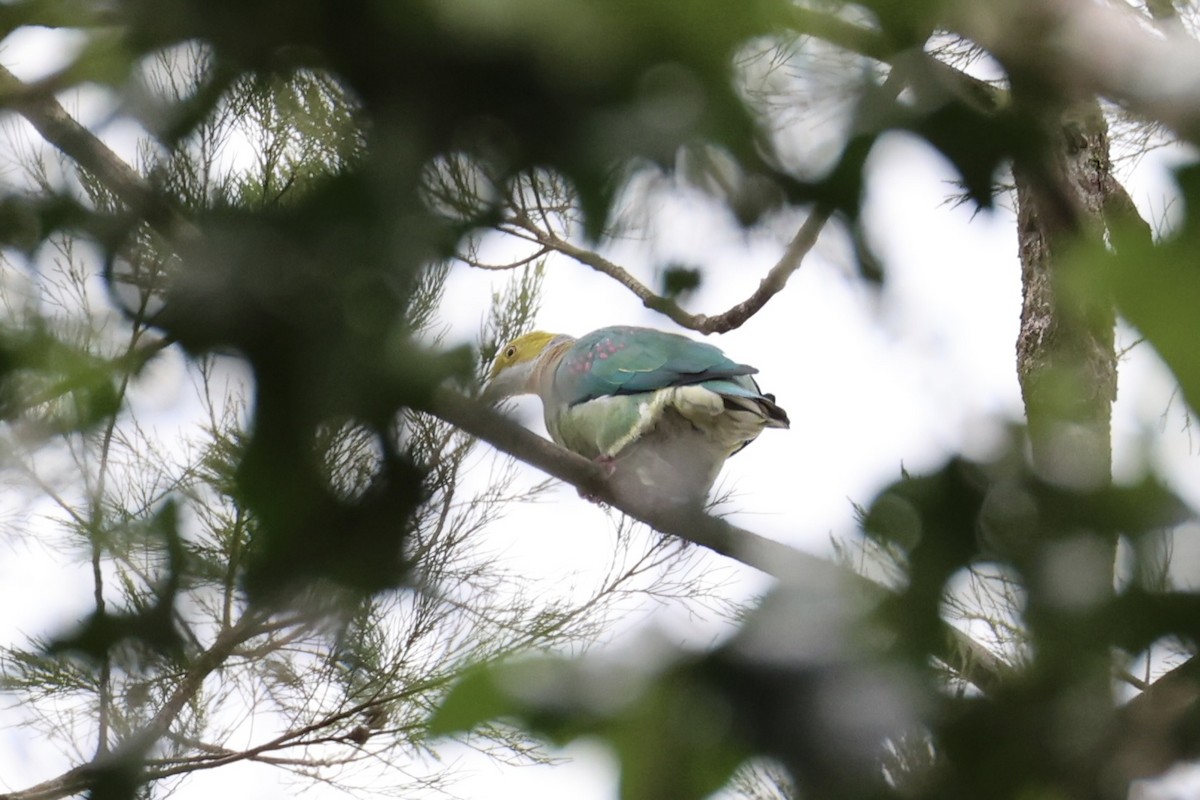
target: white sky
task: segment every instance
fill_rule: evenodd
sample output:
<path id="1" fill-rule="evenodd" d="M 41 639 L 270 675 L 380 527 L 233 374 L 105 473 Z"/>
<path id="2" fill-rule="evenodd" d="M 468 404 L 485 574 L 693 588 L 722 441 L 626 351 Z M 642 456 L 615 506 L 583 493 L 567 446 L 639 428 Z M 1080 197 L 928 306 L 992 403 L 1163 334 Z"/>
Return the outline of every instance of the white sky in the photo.
<path id="1" fill-rule="evenodd" d="M 760 368 L 759 381 L 791 413 L 791 431 L 769 430 L 728 464 L 720 484 L 736 490 L 734 522 L 810 552 L 828 553 L 830 538 L 854 531 L 852 502 L 868 503 L 878 489 L 897 478 L 902 465 L 913 473 L 935 469 L 952 452 L 985 455 L 1005 422 L 1022 416 L 1014 352 L 1020 309 L 1020 285 L 1013 215 L 1006 209 L 980 214 L 946 204 L 953 175 L 941 158 L 907 136 L 883 139 L 871 159 L 866 216 L 876 251 L 886 264 L 888 282 L 880 294 L 867 289 L 849 274 L 847 248 L 836 231 L 826 235 L 783 292 L 743 328 L 712 340 L 735 358 Z M 705 267 L 703 288 L 685 303 L 691 311 L 717 313 L 752 292 L 793 231 L 781 227 L 777 236 L 746 238 L 701 204 L 681 200 L 664 204 L 655 218 L 663 237 L 614 247 L 609 255 L 654 285 L 647 266 L 659 257 Z M 1164 465 L 1177 489 L 1200 507 L 1200 471 L 1177 401 L 1171 405 L 1172 381 L 1144 346 L 1124 361 L 1114 423 L 1117 478 L 1132 476 L 1145 458 Z M 526 563 L 550 582 L 602 558 L 611 524 L 600 510 L 563 488 L 553 502 L 515 511 L 493 532 L 514 562 Z M 89 581 L 79 570 L 73 579 L 53 554 L 3 545 L 0 559 L 0 641 L 51 629 L 86 605 Z M 463 754 L 473 773 L 455 788 L 465 798 L 608 800 L 616 795 L 613 766 L 595 745 L 583 743 L 567 751 L 578 760 L 555 768 L 506 768 Z M 608 278 L 561 258 L 547 272 L 540 328 L 575 334 L 618 322 L 673 328 Z M 292 780 L 264 767 L 227 767 L 194 776 L 176 794 L 182 800 L 214 796 L 281 798 L 295 794 Z M 4 727 L 11 710 L 0 707 L 0 790 L 21 788 L 51 775 L 64 765 L 28 739 L 29 732 Z M 452 272 L 447 288 L 450 341 L 473 339 L 493 289 L 505 276 L 459 268 Z M 1159 157 L 1148 159 L 1126 181 L 1136 202 L 1153 217 L 1169 206 L 1170 188 Z M 184 370 L 168 361 L 155 382 L 164 415 L 187 394 Z M 15 71 L 46 54 L 44 42 L 9 43 L 0 55 Z M 1193 530 L 1178 543 L 1177 554 L 1193 577 L 1200 573 L 1200 534 Z M 662 621 L 675 637 L 702 640 L 714 630 L 669 616 Z M 528 398 L 517 405 L 522 420 L 543 433 L 537 401 Z M 766 585 L 743 569 L 738 590 L 749 593 Z"/>

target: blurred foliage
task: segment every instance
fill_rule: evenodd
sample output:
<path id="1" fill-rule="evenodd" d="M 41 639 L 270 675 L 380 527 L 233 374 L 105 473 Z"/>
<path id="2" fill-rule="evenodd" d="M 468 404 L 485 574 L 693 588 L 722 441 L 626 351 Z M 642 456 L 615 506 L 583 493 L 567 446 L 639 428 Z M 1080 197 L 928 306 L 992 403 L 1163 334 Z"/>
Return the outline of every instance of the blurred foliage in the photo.
<path id="1" fill-rule="evenodd" d="M 640 652 L 571 661 L 521 660 L 481 668 L 459 681 L 430 724 L 433 733 L 464 731 L 493 718 L 515 722 L 561 744 L 586 735 L 606 741 L 621 765 L 623 798 L 704 797 L 731 777 L 745 754 L 765 755 L 784 767 L 799 797 L 1013 798 L 1036 790 L 1053 797 L 1122 797 L 1127 786 L 1125 747 L 1141 722 L 1114 704 L 1111 653 L 1140 654 L 1165 635 L 1178 637 L 1194 648 L 1200 641 L 1200 598 L 1191 592 L 1153 591 L 1133 583 L 1113 596 L 1105 587 L 1113 571 L 1096 539 L 1143 536 L 1196 518 L 1171 492 L 1155 482 L 1076 493 L 1044 482 L 1026 462 L 1018 430 L 1009 451 L 991 463 L 952 462 L 933 475 L 905 477 L 878 495 L 865 517 L 865 531 L 903 559 L 907 585 L 894 594 L 864 593 L 860 584 L 813 571 L 785 579 L 744 622 L 734 640 L 702 656 L 644 644 Z M 953 575 L 985 562 L 1014 565 L 1026 590 L 1022 613 L 1033 644 L 1032 657 L 1013 678 L 988 692 L 953 690 L 932 654 L 941 654 L 942 600 Z M 1179 721 L 1178 734 L 1191 742 L 1200 714 L 1193 704 Z"/>
<path id="2" fill-rule="evenodd" d="M 662 295 L 668 298 L 676 299 L 696 291 L 700 287 L 702 280 L 702 273 L 699 269 L 683 266 L 670 266 L 662 272 Z"/>
<path id="3" fill-rule="evenodd" d="M 163 579 L 149 593 L 139 596 L 131 611 L 114 613 L 101 608 L 84 620 L 79 630 L 52 642 L 46 649 L 49 654 L 78 653 L 100 662 L 108 660 L 112 649 L 125 644 L 137 644 L 177 661 L 183 661 L 183 641 L 172 620 L 182 578 L 189 571 L 183 562 L 187 555 L 178 530 L 178 508 L 169 500 L 146 523 L 146 530 L 134 532 L 127 528 L 124 533 L 143 537 L 150 548 L 163 547 Z"/>
<path id="4" fill-rule="evenodd" d="M 1193 327 L 1180 322 L 1188 319 L 1200 298 L 1200 262 L 1197 247 L 1200 243 L 1200 166 L 1189 164 L 1175 170 L 1182 221 L 1160 241 L 1152 241 L 1141 220 L 1124 220 L 1115 233 L 1119 247 L 1115 252 L 1098 252 L 1093 248 L 1079 252 L 1070 274 L 1072 289 L 1092 296 L 1111 297 L 1122 315 L 1143 334 L 1172 370 L 1188 403 L 1193 409 L 1200 406 L 1200 360 L 1195 353 Z"/>
<path id="5" fill-rule="evenodd" d="M 399 729 L 415 730 L 453 669 L 419 682 L 404 650 L 363 645 L 396 614 L 427 634 L 457 601 L 453 588 L 483 579 L 442 552 L 493 517 L 483 510 L 452 519 L 454 481 L 470 444 L 421 412 L 446 380 L 470 386 L 481 366 L 472 350 L 430 341 L 432 296 L 455 252 L 508 214 L 551 213 L 562 232 L 590 243 L 602 238 L 632 177 L 653 168 L 706 191 L 748 228 L 787 208 L 813 206 L 837 212 L 868 281 L 888 278 L 858 215 L 873 147 L 890 130 L 918 136 L 952 163 L 966 198 L 989 209 L 1012 162 L 1046 166 L 1057 112 L 1086 87 L 1063 86 L 1072 72 L 1044 55 L 992 54 L 1003 79 L 983 82 L 934 57 L 935 44 L 974 10 L 955 0 L 837 2 L 609 0 L 300 0 L 296 2 L 19 0 L 0 5 L 0 32 L 39 25 L 79 31 L 82 46 L 62 70 L 32 85 L 0 85 L 0 104 L 27 117 L 76 163 L 35 169 L 0 196 L 0 242 L 36 276 L 74 236 L 101 250 L 102 279 L 68 281 L 81 296 L 104 295 L 122 324 L 72 327 L 48 301 L 8 296 L 0 343 L 0 411 L 23 448 L 64 435 L 107 448 L 128 405 L 128 387 L 162 351 L 179 344 L 196 365 L 233 355 L 253 372 L 248 425 L 224 425 L 189 472 L 147 493 L 137 524 L 115 511 L 102 486 L 73 525 L 98 573 L 106 557 L 130 566 L 125 609 L 98 608 L 78 629 L 41 648 L 7 652 L 7 688 L 70 680 L 99 692 L 101 741 L 133 742 L 93 781 L 59 788 L 115 798 L 136 792 L 150 746 L 136 732 L 168 733 L 140 703 L 122 720 L 111 700 L 113 666 L 150 664 L 142 693 L 168 703 L 171 689 L 277 635 L 259 614 L 296 605 L 335 630 L 305 628 L 296 640 L 329 642 L 322 674 L 342 682 L 338 713 L 361 723 L 345 739 L 360 746 L 411 700 Z M 863 523 L 901 576 L 896 593 L 876 595 L 818 574 L 786 577 L 727 644 L 698 655 L 663 645 L 656 658 L 619 665 L 556 659 L 490 664 L 536 635 L 499 645 L 451 629 L 447 651 L 486 663 L 459 684 L 434 716 L 433 732 L 461 733 L 502 717 L 559 743 L 585 734 L 608 742 L 620 760 L 626 798 L 700 798 L 722 787 L 748 757 L 767 756 L 803 797 L 1122 797 L 1132 777 L 1196 754 L 1200 713 L 1193 700 L 1158 730 L 1117 701 L 1112 684 L 1114 650 L 1133 656 L 1169 639 L 1195 650 L 1200 612 L 1193 592 L 1126 584 L 1114 593 L 1112 551 L 1192 518 L 1153 475 L 1122 487 L 1062 488 L 1029 466 L 1019 437 L 987 464 L 955 459 L 934 474 L 904 478 L 871 503 Z M 1061 289 L 1113 302 L 1167 362 L 1193 409 L 1200 394 L 1197 170 L 1178 170 L 1184 222 L 1157 241 L 1115 226 L 1112 241 L 1079 242 Z M 983 687 L 945 651 L 946 588 L 985 563 L 1020 584 L 1019 607 L 998 609 L 1027 629 L 1029 657 L 1009 679 Z M 778 93 L 743 83 L 755 70 L 783 84 L 802 83 L 815 38 L 844 50 L 835 94 L 853 98 L 849 120 L 821 170 L 791 161 Z M 94 140 L 45 109 L 55 92 L 98 85 L 151 139 L 133 176 L 112 168 Z M 540 265 L 494 310 L 481 357 L 530 321 Z M 543 620 L 530 603 L 514 603 L 504 623 L 554 639 L 575 619 L 561 608 Z M 185 621 L 179 598 L 197 583 L 212 591 L 209 648 Z M 266 136 L 253 151 L 260 169 L 221 167 L 230 134 Z M 286 662 L 264 660 L 274 691 L 295 701 L 303 685 Z M 661 273 L 666 296 L 684 295 L 701 284 L 702 272 L 675 267 Z M 180 493 L 206 524 L 186 533 L 176 518 Z M 167 90 L 157 83 L 168 61 L 190 77 Z M 201 725 L 197 708 L 176 737 Z M 757 53 L 785 54 L 763 69 Z"/>

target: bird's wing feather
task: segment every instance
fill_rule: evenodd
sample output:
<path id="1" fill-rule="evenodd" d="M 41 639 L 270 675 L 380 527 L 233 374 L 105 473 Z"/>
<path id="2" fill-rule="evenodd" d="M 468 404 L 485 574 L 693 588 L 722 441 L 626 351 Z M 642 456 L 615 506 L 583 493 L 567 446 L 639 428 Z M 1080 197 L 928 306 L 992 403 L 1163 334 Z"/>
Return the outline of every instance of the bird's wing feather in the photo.
<path id="1" fill-rule="evenodd" d="M 650 392 L 667 387 L 695 384 L 711 380 L 732 379 L 753 374 L 757 369 L 733 361 L 716 347 L 681 336 L 651 329 L 621 326 L 600 329 L 580 338 L 564 356 L 555 373 L 555 390 L 566 404 L 573 405 L 603 396 Z"/>

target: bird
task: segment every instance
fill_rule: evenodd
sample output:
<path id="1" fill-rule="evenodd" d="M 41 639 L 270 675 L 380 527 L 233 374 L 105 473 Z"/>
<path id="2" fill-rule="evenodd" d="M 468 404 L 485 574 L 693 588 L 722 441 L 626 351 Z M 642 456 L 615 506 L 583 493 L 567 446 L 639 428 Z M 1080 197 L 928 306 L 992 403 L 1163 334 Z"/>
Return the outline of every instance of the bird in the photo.
<path id="1" fill-rule="evenodd" d="M 536 331 L 515 338 L 498 350 L 479 398 L 492 405 L 512 396 L 535 393 L 541 399 L 547 433 L 556 444 L 603 465 L 615 492 L 654 506 L 704 502 L 725 460 L 752 442 L 764 428 L 790 428 L 788 415 L 771 394 L 763 393 L 752 376 L 759 370 L 731 359 L 717 347 L 681 335 L 645 327 L 607 326 L 580 337 Z"/>

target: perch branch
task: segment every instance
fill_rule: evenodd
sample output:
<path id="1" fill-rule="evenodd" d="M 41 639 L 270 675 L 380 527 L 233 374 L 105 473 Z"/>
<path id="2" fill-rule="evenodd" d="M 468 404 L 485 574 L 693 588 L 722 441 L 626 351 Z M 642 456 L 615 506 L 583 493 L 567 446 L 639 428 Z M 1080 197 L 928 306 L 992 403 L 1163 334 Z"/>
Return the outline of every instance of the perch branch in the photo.
<path id="1" fill-rule="evenodd" d="M 889 590 L 858 573 L 707 514 L 695 506 L 658 507 L 614 492 L 602 469 L 589 460 L 556 445 L 519 426 L 497 412 L 450 390 L 439 391 L 428 412 L 490 444 L 495 448 L 529 464 L 665 534 L 699 545 L 784 581 L 802 581 L 814 575 L 830 575 L 870 598 L 883 598 Z M 985 647 L 947 623 L 942 623 L 945 649 L 938 655 L 984 692 L 995 689 L 1012 669 Z"/>

